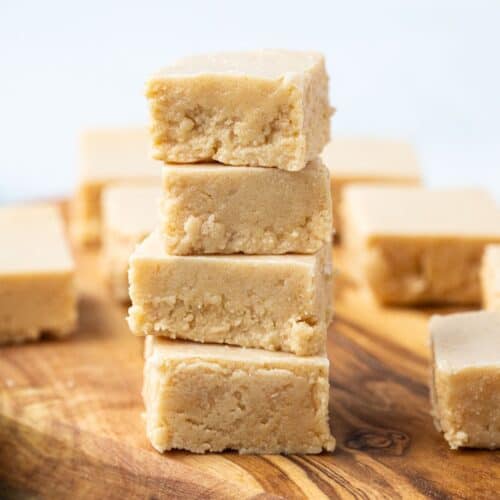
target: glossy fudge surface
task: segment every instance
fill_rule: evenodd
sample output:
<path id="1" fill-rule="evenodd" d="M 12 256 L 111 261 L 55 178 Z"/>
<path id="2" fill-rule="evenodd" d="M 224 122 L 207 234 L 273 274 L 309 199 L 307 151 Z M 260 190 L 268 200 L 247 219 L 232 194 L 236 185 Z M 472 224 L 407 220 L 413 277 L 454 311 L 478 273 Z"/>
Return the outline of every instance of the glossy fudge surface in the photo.
<path id="1" fill-rule="evenodd" d="M 146 92 L 150 105 L 152 123 L 151 128 L 156 158 L 168 163 L 186 163 L 213 160 L 226 164 L 271 167 L 292 171 L 300 170 L 319 154 L 329 139 L 331 110 L 328 97 L 328 81 L 323 56 L 317 53 L 282 50 L 263 50 L 252 52 L 233 52 L 193 56 L 182 59 L 160 71 L 148 81 Z"/>
<path id="2" fill-rule="evenodd" d="M 300 357 L 290 354 L 218 345 L 207 345 L 149 337 L 146 340 L 146 353 L 143 396 L 145 401 L 147 435 L 155 449 L 161 452 L 175 448 L 188 450 L 197 453 L 214 452 L 232 449 L 242 453 L 319 453 L 323 450 L 333 451 L 336 443 L 329 430 L 328 417 L 329 383 L 328 379 L 329 363 L 325 356 Z"/>
<path id="3" fill-rule="evenodd" d="M 433 414 L 437 428 L 442 431 L 451 448 L 468 447 L 500 448 L 500 313 L 483 311 L 432 317 L 430 322 L 433 356 L 432 398 Z"/>

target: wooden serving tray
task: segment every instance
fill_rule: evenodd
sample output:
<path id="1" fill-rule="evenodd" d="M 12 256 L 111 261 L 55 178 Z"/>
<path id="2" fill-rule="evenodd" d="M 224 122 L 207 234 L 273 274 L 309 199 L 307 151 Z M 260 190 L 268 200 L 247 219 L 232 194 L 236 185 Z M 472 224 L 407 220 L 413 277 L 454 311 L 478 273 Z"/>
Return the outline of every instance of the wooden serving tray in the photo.
<path id="1" fill-rule="evenodd" d="M 328 350 L 331 366 L 331 426 L 338 443 L 335 453 L 315 456 L 247 456 L 230 453 L 199 455 L 182 452 L 159 454 L 148 444 L 141 415 L 142 352 L 143 342 L 129 333 L 125 320 L 126 308 L 111 302 L 101 276 L 97 251 L 79 251 L 75 249 L 80 294 L 79 327 L 75 335 L 65 341 L 50 341 L 0 348 L 0 498 L 187 498 L 353 498 L 498 498 L 500 494 L 500 452 L 474 450 L 452 452 L 434 428 L 429 412 L 427 323 L 431 310 L 383 309 L 374 304 L 368 296 L 339 274 L 336 287 L 336 318 L 329 331 Z M 334 249 L 334 262 L 341 270 L 344 257 L 340 249 Z"/>

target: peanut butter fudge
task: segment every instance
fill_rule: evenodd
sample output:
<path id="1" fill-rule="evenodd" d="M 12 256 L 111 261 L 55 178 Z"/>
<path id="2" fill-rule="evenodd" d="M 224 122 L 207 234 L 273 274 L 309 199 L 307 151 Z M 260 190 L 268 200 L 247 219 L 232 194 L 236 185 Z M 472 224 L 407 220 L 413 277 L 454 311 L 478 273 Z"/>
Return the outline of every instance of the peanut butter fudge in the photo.
<path id="1" fill-rule="evenodd" d="M 216 160 L 224 164 L 275 167 L 291 171 L 300 170 L 319 154 L 329 139 L 331 109 L 328 98 L 328 80 L 323 57 L 319 53 L 281 50 L 262 50 L 253 52 L 236 52 L 186 57 L 159 72 L 148 81 L 146 93 L 149 100 L 152 120 L 151 132 L 155 148 L 155 157 L 167 163 L 188 163 L 200 161 Z"/>
<path id="2" fill-rule="evenodd" d="M 131 128 L 129 129 L 99 129 L 89 130 L 82 134 L 81 141 L 81 158 L 79 183 L 73 206 L 73 232 L 76 240 L 84 244 L 99 243 L 101 236 L 101 192 L 105 186 L 118 182 L 122 183 L 139 184 L 160 185 L 161 164 L 149 158 L 149 140 L 146 128 Z"/>
<path id="3" fill-rule="evenodd" d="M 0 246 L 0 343 L 18 342 L 36 339 L 45 333 L 57 336 L 63 336 L 71 332 L 75 325 L 77 314 L 74 280 L 75 266 L 66 241 L 62 219 L 56 207 L 47 205 L 5 207 L 0 209 L 0 226 L 2 230 L 2 242 Z"/>
<path id="4" fill-rule="evenodd" d="M 244 453 L 319 453 L 323 450 L 333 451 L 336 443 L 330 432 L 328 421 L 329 379 L 329 364 L 326 356 L 300 357 L 289 354 L 217 345 L 206 345 L 148 337 L 146 341 L 146 354 L 143 395 L 146 408 L 147 435 L 155 449 L 161 452 L 173 449 L 184 449 L 197 453 L 214 452 L 231 449 Z"/>
<path id="5" fill-rule="evenodd" d="M 357 183 L 372 183 L 418 185 L 421 181 L 421 174 L 418 159 L 412 146 L 405 142 L 392 140 L 369 138 L 334 138 L 325 148 L 322 154 L 323 161 L 330 171 L 331 187 L 333 206 L 333 218 L 336 235 L 341 235 L 341 207 L 343 196 L 343 191 L 346 186 Z"/>
<path id="6" fill-rule="evenodd" d="M 500 212 L 494 201 L 486 192 L 479 190 L 429 190 L 417 187 L 361 186 L 351 186 L 346 189 L 343 208 L 343 237 L 355 268 L 360 269 L 373 294 L 381 303 L 404 304 L 444 303 L 475 304 L 481 303 L 480 268 L 484 247 L 491 242 L 500 242 Z"/>
<path id="7" fill-rule="evenodd" d="M 210 164 L 183 165 L 176 167 L 170 165 L 163 167 L 162 231 L 165 235 L 166 251 L 173 254 L 223 254 L 234 253 L 257 254 L 314 253 L 331 240 L 331 206 L 328 171 L 319 160 L 313 160 L 307 167 L 299 172 L 288 172 L 277 169 L 254 167 L 239 167 Z"/>
<path id="8" fill-rule="evenodd" d="M 130 260 L 129 276 L 131 305 L 128 320 L 131 331 L 137 335 L 157 335 L 203 342 L 223 343 L 274 350 L 283 350 L 302 355 L 312 355 L 324 351 L 327 328 L 332 316 L 331 246 L 326 245 L 314 255 L 252 256 L 248 255 L 174 256 L 166 253 L 160 234 L 155 231 L 139 245 Z"/>
<path id="9" fill-rule="evenodd" d="M 155 186 L 141 186 L 117 185 L 106 188 L 103 193 L 102 207 L 103 213 L 103 246 L 102 251 L 104 272 L 116 300 L 124 302 L 129 300 L 128 289 L 128 261 L 135 248 L 158 224 L 159 201 L 161 194 L 160 188 Z"/>
<path id="10" fill-rule="evenodd" d="M 488 245 L 483 256 L 481 275 L 483 299 L 483 304 L 486 309 L 500 312 L 500 245 Z"/>
<path id="11" fill-rule="evenodd" d="M 433 371 L 431 389 L 433 411 L 436 427 L 441 431 L 452 449 L 461 447 L 492 448 L 500 448 L 500 313 L 483 311 L 432 317 L 430 324 L 433 354 Z"/>

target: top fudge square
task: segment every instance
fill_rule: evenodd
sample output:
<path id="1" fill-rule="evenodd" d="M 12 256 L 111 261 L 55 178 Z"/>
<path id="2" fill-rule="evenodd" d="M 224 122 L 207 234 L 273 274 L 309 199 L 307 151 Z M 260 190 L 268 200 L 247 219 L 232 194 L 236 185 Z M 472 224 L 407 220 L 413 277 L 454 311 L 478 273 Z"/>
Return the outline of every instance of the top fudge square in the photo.
<path id="1" fill-rule="evenodd" d="M 328 97 L 328 81 L 323 56 L 317 53 L 280 50 L 263 50 L 254 52 L 238 52 L 186 57 L 156 74 L 147 82 L 146 95 L 149 100 L 152 121 L 151 128 L 155 158 L 168 163 L 188 163 L 211 160 L 231 165 L 274 167 L 290 171 L 298 171 L 319 154 L 329 140 L 331 108 Z"/>

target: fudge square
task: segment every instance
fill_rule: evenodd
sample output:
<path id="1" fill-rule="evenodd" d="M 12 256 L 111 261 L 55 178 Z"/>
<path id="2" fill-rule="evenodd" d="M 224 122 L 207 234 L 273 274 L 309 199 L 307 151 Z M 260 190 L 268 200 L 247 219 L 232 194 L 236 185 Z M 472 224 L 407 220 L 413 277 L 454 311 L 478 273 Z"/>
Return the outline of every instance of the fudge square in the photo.
<path id="1" fill-rule="evenodd" d="M 75 327 L 77 312 L 74 280 L 75 266 L 65 238 L 62 218 L 57 208 L 50 205 L 7 206 L 0 209 L 0 226 L 2 230 L 2 243 L 0 247 L 0 344 L 35 339 L 46 333 L 55 336 L 65 336 Z"/>
<path id="2" fill-rule="evenodd" d="M 271 168 L 226 166 L 210 164 L 183 165 L 176 167 L 170 165 L 163 167 L 162 230 L 164 234 L 167 253 L 176 254 L 223 254 L 234 253 L 257 254 L 314 253 L 331 240 L 331 206 L 328 171 L 319 160 L 313 160 L 301 172 L 290 172 Z"/>
<path id="3" fill-rule="evenodd" d="M 377 183 L 390 184 L 417 185 L 421 183 L 421 172 L 416 154 L 412 146 L 405 142 L 385 139 L 346 137 L 342 138 L 334 138 L 325 148 L 322 154 L 322 159 L 330 172 L 334 227 L 336 235 L 341 236 L 341 208 L 344 190 L 346 186 L 357 183 Z"/>
<path id="4" fill-rule="evenodd" d="M 103 271 L 115 299 L 121 302 L 129 301 L 128 288 L 128 261 L 135 248 L 158 224 L 159 201 L 161 194 L 160 186 L 147 186 L 113 185 L 104 190 L 102 198 L 103 236 L 102 257 Z"/>
<path id="5" fill-rule="evenodd" d="M 431 394 L 433 411 L 436 427 L 443 432 L 445 438 L 452 449 L 464 447 L 500 448 L 500 313 L 482 311 L 432 317 L 430 322 L 433 356 Z"/>
<path id="6" fill-rule="evenodd" d="M 483 299 L 483 306 L 489 310 L 500 311 L 500 245 L 487 245 L 482 262 L 481 276 Z"/>
<path id="7" fill-rule="evenodd" d="M 146 408 L 147 435 L 155 449 L 161 452 L 172 449 L 183 449 L 198 453 L 211 452 L 233 449 L 243 453 L 319 453 L 323 450 L 334 451 L 335 441 L 330 432 L 328 420 L 329 382 L 329 362 L 325 355 L 301 357 L 286 353 L 217 345 L 202 345 L 191 342 L 173 341 L 150 336 L 146 340 L 146 353 L 143 394 Z"/>
<path id="8" fill-rule="evenodd" d="M 327 328 L 332 316 L 332 290 L 331 245 L 326 245 L 314 255 L 251 256 L 247 255 L 177 256 L 166 254 L 161 236 L 156 230 L 140 244 L 130 258 L 129 278 L 131 303 L 128 320 L 131 331 L 137 335 L 156 335 L 202 342 L 223 343 L 274 350 L 281 350 L 303 355 L 313 355 L 324 351 Z"/>
<path id="9" fill-rule="evenodd" d="M 81 154 L 78 186 L 72 209 L 72 232 L 78 242 L 85 244 L 92 244 L 99 243 L 101 238 L 101 194 L 104 187 L 117 182 L 135 184 L 146 184 L 159 186 L 161 181 L 161 164 L 149 158 L 149 139 L 146 128 L 117 129 L 94 129 L 85 131 L 81 137 Z"/>
<path id="10" fill-rule="evenodd" d="M 280 50 L 262 50 L 253 52 L 238 52 L 191 56 L 182 59 L 153 76 L 147 84 L 146 96 L 149 100 L 152 123 L 151 132 L 155 149 L 155 157 L 167 163 L 188 163 L 215 159 L 223 164 L 274 167 L 292 171 L 301 170 L 307 163 L 318 155 L 329 140 L 332 109 L 329 104 L 327 76 L 323 56 L 317 53 Z"/>
<path id="11" fill-rule="evenodd" d="M 481 300 L 480 271 L 482 257 L 485 246 L 491 242 L 500 242 L 500 212 L 492 198 L 485 191 L 464 189 L 432 190 L 418 187 L 358 186 L 347 187 L 343 209 L 343 241 L 350 252 L 356 268 L 360 269 L 374 295 L 381 303 L 392 304 L 454 303 L 459 304 L 479 304 Z"/>

